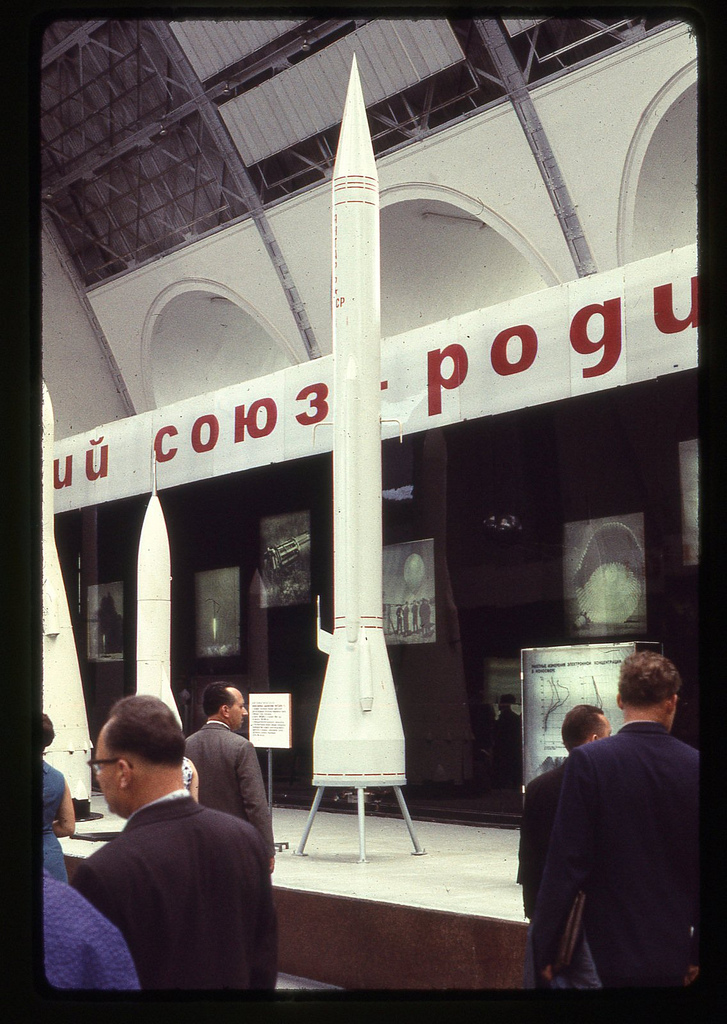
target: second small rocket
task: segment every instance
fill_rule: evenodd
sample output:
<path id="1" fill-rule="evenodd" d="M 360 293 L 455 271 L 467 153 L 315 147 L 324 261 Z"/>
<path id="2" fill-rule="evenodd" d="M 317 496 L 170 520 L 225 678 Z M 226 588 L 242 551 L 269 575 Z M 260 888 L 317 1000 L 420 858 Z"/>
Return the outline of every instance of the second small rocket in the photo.
<path id="1" fill-rule="evenodd" d="M 354 55 L 332 180 L 333 216 L 333 276 L 332 301 L 334 382 L 333 409 L 334 631 L 321 646 L 329 656 L 313 742 L 313 784 L 317 786 L 399 786 L 405 783 L 404 737 L 383 630 L 382 593 L 381 386 L 379 183 L 356 60 Z"/>
<path id="2" fill-rule="evenodd" d="M 154 471 L 153 490 L 143 521 L 139 542 L 137 572 L 137 670 L 136 693 L 158 697 L 170 708 L 181 725 L 181 721 L 170 683 L 171 645 L 171 563 L 168 533 L 162 508 L 156 490 L 156 476 Z"/>

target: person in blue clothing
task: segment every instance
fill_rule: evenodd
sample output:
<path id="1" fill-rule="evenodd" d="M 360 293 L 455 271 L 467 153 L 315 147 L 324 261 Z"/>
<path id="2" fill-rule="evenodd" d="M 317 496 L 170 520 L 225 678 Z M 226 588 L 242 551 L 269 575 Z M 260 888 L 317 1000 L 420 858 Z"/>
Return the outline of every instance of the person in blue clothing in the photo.
<path id="1" fill-rule="evenodd" d="M 135 966 L 127 945 L 119 930 L 91 905 L 83 896 L 70 886 L 62 884 L 44 869 L 42 898 L 43 904 L 43 963 L 45 978 L 52 988 L 82 990 L 139 990 L 140 986 Z"/>
<path id="2" fill-rule="evenodd" d="M 531 925 L 535 969 L 545 986 L 558 983 L 552 967 L 566 918 L 579 889 L 585 893 L 584 925 L 597 974 L 603 988 L 685 986 L 698 977 L 699 848 L 698 837 L 699 751 L 670 735 L 682 680 L 673 662 L 651 650 L 630 655 L 621 665 L 617 701 L 624 714 L 624 725 L 615 735 L 576 748 L 569 754 L 546 862 Z"/>
<path id="3" fill-rule="evenodd" d="M 58 838 L 73 835 L 75 831 L 75 814 L 69 786 L 63 774 L 44 760 L 42 765 L 43 797 L 43 858 L 44 866 L 52 876 L 63 882 L 68 881 L 63 854 Z M 47 714 L 42 714 L 42 724 L 43 746 L 44 751 L 52 742 L 55 735 L 53 725 Z"/>

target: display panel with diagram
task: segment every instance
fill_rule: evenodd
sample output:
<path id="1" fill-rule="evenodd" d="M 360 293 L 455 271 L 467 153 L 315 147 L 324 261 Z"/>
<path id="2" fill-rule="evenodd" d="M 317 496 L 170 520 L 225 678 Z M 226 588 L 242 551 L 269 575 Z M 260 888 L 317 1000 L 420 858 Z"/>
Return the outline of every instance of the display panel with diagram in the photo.
<path id="1" fill-rule="evenodd" d="M 562 743 L 561 730 L 566 713 L 576 705 L 589 704 L 601 709 L 609 720 L 615 733 L 624 721 L 617 703 L 617 697 L 620 666 L 626 657 L 638 650 L 649 649 L 660 651 L 660 644 L 648 642 L 626 642 L 612 644 L 595 644 L 525 649 L 521 650 L 523 741 L 523 780 L 525 785 L 537 776 L 556 767 L 566 759 L 568 753 Z"/>
<path id="2" fill-rule="evenodd" d="M 698 440 L 694 439 L 679 443 L 679 455 L 682 513 L 682 548 L 684 565 L 697 565 L 699 561 L 699 455 Z"/>

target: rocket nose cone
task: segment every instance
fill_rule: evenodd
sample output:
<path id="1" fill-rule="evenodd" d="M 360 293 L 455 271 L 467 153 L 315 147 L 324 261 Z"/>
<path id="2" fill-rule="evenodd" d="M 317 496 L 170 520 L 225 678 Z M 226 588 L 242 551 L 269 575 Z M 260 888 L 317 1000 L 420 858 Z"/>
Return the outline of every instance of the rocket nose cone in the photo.
<path id="1" fill-rule="evenodd" d="M 359 74 L 354 56 L 348 84 L 344 107 L 342 122 L 344 126 L 355 118 L 357 127 L 359 127 L 361 122 L 361 116 L 362 110 L 365 119 L 365 105 L 363 97 L 363 93 Z"/>
<path id="2" fill-rule="evenodd" d="M 345 102 L 334 170 L 334 178 L 349 173 L 367 174 L 373 177 L 376 176 L 375 162 L 359 73 L 354 54 Z"/>

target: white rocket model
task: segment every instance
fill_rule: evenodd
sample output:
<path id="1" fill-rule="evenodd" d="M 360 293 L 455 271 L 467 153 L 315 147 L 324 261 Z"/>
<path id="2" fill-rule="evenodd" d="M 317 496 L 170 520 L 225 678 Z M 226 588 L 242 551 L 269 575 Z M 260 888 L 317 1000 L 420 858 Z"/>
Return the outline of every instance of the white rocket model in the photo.
<path id="1" fill-rule="evenodd" d="M 54 419 L 51 400 L 44 381 L 42 387 L 42 624 L 43 633 L 42 654 L 42 676 L 43 710 L 53 722 L 55 738 L 46 751 L 46 760 L 64 775 L 76 804 L 90 800 L 91 790 L 91 772 L 87 763 L 92 748 L 89 732 L 80 672 L 69 608 L 55 541 L 53 501 L 54 494 L 53 477 Z"/>
<path id="2" fill-rule="evenodd" d="M 319 645 L 329 656 L 313 742 L 313 786 L 401 786 L 406 782 L 404 737 L 384 635 L 382 607 L 382 536 L 380 379 L 380 285 L 379 184 L 358 71 L 354 55 L 333 174 L 333 289 L 332 300 L 334 381 L 333 410 L 334 582 L 334 634 L 319 632 Z"/>
<path id="3" fill-rule="evenodd" d="M 174 713 L 181 727 L 181 720 L 170 685 L 171 611 L 171 565 L 168 535 L 164 514 L 156 491 L 156 477 L 154 473 L 154 487 L 143 522 L 139 542 L 137 572 L 137 676 L 136 693 L 159 697 Z"/>

